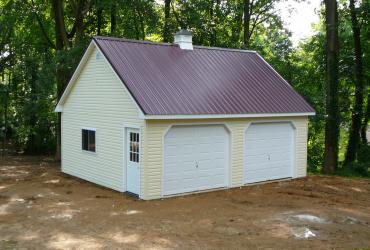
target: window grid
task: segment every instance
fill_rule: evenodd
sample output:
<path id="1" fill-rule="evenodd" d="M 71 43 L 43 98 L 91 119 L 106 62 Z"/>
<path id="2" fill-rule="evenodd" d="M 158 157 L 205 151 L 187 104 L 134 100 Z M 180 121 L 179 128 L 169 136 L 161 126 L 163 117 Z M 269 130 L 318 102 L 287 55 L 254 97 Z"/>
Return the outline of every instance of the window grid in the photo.
<path id="1" fill-rule="evenodd" d="M 133 162 L 139 163 L 139 133 L 131 132 L 129 134 L 130 140 L 129 159 L 132 163 Z"/>

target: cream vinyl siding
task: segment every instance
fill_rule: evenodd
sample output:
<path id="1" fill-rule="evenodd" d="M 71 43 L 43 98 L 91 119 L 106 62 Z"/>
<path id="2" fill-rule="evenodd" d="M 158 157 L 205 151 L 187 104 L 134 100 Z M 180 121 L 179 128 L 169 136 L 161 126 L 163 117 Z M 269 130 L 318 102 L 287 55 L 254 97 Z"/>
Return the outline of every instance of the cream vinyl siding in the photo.
<path id="1" fill-rule="evenodd" d="M 128 125 L 132 125 L 141 129 L 141 138 L 144 138 L 144 121 L 139 118 L 139 110 L 126 89 L 113 71 L 103 55 L 96 56 L 98 50 L 95 45 L 87 61 L 64 104 L 63 103 L 62 122 L 62 171 L 64 172 L 118 191 L 125 191 L 126 185 L 124 175 L 125 170 L 124 153 L 124 126 Z M 92 128 L 96 130 L 96 153 L 83 151 L 81 148 L 81 128 Z M 142 157 L 144 151 L 141 151 Z"/>
<path id="2" fill-rule="evenodd" d="M 142 199 L 154 199 L 162 197 L 162 191 L 163 157 L 164 155 L 163 150 L 164 134 L 174 125 L 207 124 L 224 124 L 231 132 L 231 156 L 230 162 L 231 166 L 230 177 L 230 187 L 243 186 L 244 148 L 244 136 L 247 128 L 251 122 L 274 122 L 278 121 L 291 122 L 295 128 L 295 151 L 294 178 L 306 176 L 307 140 L 307 117 L 281 117 L 277 118 L 240 118 L 220 119 L 176 120 L 146 120 L 145 141 L 144 147 L 145 153 L 141 166 L 146 169 L 142 172 Z"/>

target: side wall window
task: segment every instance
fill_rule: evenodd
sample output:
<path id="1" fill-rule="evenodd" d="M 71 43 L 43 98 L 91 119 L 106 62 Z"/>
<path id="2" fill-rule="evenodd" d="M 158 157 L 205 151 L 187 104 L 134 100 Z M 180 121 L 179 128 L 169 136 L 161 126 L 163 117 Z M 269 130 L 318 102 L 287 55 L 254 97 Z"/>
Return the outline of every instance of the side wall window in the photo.
<path id="1" fill-rule="evenodd" d="M 95 139 L 95 135 L 96 131 L 92 130 L 84 129 L 82 129 L 82 150 L 93 152 L 96 152 Z"/>

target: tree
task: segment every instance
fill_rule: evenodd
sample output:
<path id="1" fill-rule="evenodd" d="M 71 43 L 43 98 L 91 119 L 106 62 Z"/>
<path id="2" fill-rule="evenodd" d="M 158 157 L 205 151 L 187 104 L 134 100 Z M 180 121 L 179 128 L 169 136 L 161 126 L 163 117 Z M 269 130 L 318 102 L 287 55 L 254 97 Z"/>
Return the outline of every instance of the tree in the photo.
<path id="1" fill-rule="evenodd" d="M 244 29 L 243 42 L 245 47 L 247 48 L 249 47 L 250 33 L 250 15 L 251 17 L 250 9 L 250 0 L 244 0 Z"/>
<path id="2" fill-rule="evenodd" d="M 361 129 L 361 137 L 363 145 L 368 143 L 367 136 L 367 130 L 370 117 L 370 93 L 367 98 L 367 103 L 366 107 L 363 121 Z"/>
<path id="3" fill-rule="evenodd" d="M 369 44 L 370 36 L 370 0 L 363 0 L 361 6 L 362 10 L 362 23 L 363 45 L 365 45 L 363 49 L 364 55 L 364 65 L 368 65 L 370 62 L 370 48 Z M 367 144 L 368 142 L 366 135 L 370 118 L 370 82 L 369 80 L 370 76 L 369 67 L 365 67 L 365 78 L 367 81 L 365 82 L 364 91 L 365 97 L 367 94 L 364 116 L 361 129 L 361 138 L 363 144 Z"/>
<path id="4" fill-rule="evenodd" d="M 363 110 L 363 73 L 362 58 L 361 37 L 360 28 L 355 7 L 355 0 L 351 0 L 349 5 L 350 9 L 352 31 L 353 37 L 354 48 L 355 66 L 355 98 L 354 105 L 352 113 L 352 124 L 350 130 L 349 138 L 346 155 L 345 162 L 346 165 L 355 161 L 358 147 L 360 142 L 360 134 L 362 118 Z"/>
<path id="5" fill-rule="evenodd" d="M 171 40 L 170 23 L 170 16 L 171 0 L 165 0 L 164 11 L 165 15 L 164 19 L 163 36 L 163 41 L 166 42 L 170 42 Z"/>
<path id="6" fill-rule="evenodd" d="M 110 20 L 110 34 L 111 36 L 115 35 L 116 31 L 116 5 L 114 1 L 111 5 Z"/>
<path id="7" fill-rule="evenodd" d="M 250 40 L 252 35 L 257 27 L 261 24 L 267 21 L 273 22 L 277 18 L 276 14 L 275 3 L 280 0 L 244 0 L 244 7 L 243 12 L 244 18 L 243 27 L 244 25 L 243 45 L 245 48 L 249 48 Z"/>
<path id="8" fill-rule="evenodd" d="M 338 24 L 338 19 L 337 0 L 325 0 L 325 13 L 326 35 L 326 111 L 325 140 L 324 162 L 323 171 L 326 173 L 332 173 L 337 169 L 338 164 L 339 117 L 338 100 L 339 72 L 338 61 L 339 55 Z"/>
<path id="9" fill-rule="evenodd" d="M 64 5 L 63 0 L 52 0 L 52 6 L 54 17 L 55 27 L 54 25 L 55 33 L 55 46 L 57 54 L 64 50 L 67 47 L 72 45 L 70 39 L 75 37 L 77 44 L 82 38 L 84 29 L 83 18 L 86 13 L 90 2 L 82 0 L 71 1 L 71 6 L 75 14 L 74 22 L 73 27 L 70 33 L 67 33 L 65 22 L 64 9 Z M 65 67 L 56 67 L 57 93 L 57 100 L 60 99 L 68 82 L 71 72 L 71 70 Z M 59 160 L 61 159 L 61 113 L 58 113 L 57 128 L 57 136 L 56 159 Z"/>

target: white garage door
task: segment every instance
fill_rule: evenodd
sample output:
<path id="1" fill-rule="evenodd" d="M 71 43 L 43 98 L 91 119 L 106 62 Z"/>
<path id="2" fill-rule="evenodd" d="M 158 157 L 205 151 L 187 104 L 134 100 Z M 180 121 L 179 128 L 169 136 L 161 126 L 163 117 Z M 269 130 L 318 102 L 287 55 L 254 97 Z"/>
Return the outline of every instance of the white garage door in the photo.
<path id="1" fill-rule="evenodd" d="M 294 146 L 294 129 L 290 123 L 263 123 L 261 124 L 253 124 L 247 129 L 245 139 L 245 154 L 244 177 L 245 183 L 251 183 L 270 180 L 292 177 Z"/>
<path id="2" fill-rule="evenodd" d="M 165 137 L 164 156 L 163 195 L 169 195 L 194 191 L 223 187 L 227 186 L 229 150 L 229 134 L 223 126 L 177 126 L 170 129 Z"/>

